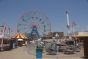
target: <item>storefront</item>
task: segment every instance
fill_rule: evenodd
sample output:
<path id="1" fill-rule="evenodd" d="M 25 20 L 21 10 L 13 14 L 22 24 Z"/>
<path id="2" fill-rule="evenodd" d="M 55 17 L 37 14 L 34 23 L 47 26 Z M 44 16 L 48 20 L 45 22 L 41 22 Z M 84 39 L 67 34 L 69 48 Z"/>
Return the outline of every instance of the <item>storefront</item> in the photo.
<path id="1" fill-rule="evenodd" d="M 88 59 L 88 32 L 79 32 L 76 36 L 75 34 L 75 38 L 76 38 L 82 42 L 83 42 L 84 51 L 84 55 L 85 59 Z"/>
<path id="2" fill-rule="evenodd" d="M 3 51 L 10 50 L 10 39 L 6 38 L 0 38 L 0 51 Z"/>

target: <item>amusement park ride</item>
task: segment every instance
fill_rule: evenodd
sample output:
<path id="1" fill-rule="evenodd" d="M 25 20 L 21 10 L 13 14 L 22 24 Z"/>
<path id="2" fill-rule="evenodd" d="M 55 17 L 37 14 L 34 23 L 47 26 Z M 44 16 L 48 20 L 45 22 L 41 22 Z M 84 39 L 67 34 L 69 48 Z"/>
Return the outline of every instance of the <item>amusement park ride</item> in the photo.
<path id="1" fill-rule="evenodd" d="M 0 38 L 10 38 L 10 27 L 6 25 L 1 25 L 0 28 Z"/>
<path id="2" fill-rule="evenodd" d="M 22 16 L 21 16 L 20 20 L 21 19 L 17 25 L 17 29 L 18 33 L 23 34 L 25 34 L 29 39 L 33 39 L 32 40 L 28 40 L 27 43 L 27 49 L 29 50 L 27 50 L 29 53 L 30 54 L 36 55 L 34 54 L 38 55 L 36 56 L 38 57 L 42 57 L 42 53 L 42 49 L 44 48 L 40 49 L 41 44 L 41 40 L 42 40 L 41 37 L 43 37 L 47 36 L 50 31 L 51 33 L 51 25 L 49 20 L 47 16 L 44 15 L 39 13 L 40 12 L 34 11 L 26 13 Z M 41 50 L 41 53 L 41 54 L 36 54 L 38 53 L 40 53 Z M 30 50 L 31 48 L 31 52 Z M 42 43 L 43 43 L 44 42 L 42 42 Z M 36 48 L 36 49 L 35 50 L 35 48 Z M 35 51 L 36 51 L 36 52 L 35 53 Z M 39 56 L 40 55 L 41 55 L 41 56 Z"/>
<path id="3" fill-rule="evenodd" d="M 34 38 L 34 37 L 38 38 L 42 36 L 46 36 L 48 33 L 49 32 L 51 31 L 51 27 L 50 22 L 47 16 L 46 16 L 42 14 L 40 14 L 40 13 L 35 11 L 34 13 L 33 11 L 31 12 L 25 13 L 22 17 L 21 15 L 21 20 L 19 22 L 17 26 L 18 26 L 19 33 L 25 34 L 29 37 Z"/>
<path id="4" fill-rule="evenodd" d="M 33 36 L 34 38 L 34 36 L 38 38 L 39 38 L 39 35 L 36 25 L 33 25 L 32 30 L 30 34 L 31 38 Z"/>
<path id="5" fill-rule="evenodd" d="M 1 25 L 0 28 L 0 50 L 3 51 L 4 49 L 3 45 L 6 38 L 8 41 L 10 38 L 10 27 L 9 27 L 5 25 Z"/>
<path id="6" fill-rule="evenodd" d="M 67 37 L 68 35 L 70 40 L 71 36 L 75 35 L 75 28 L 76 24 L 73 20 L 73 23 L 71 20 L 71 23 L 69 19 L 69 15 L 68 11 L 66 11 L 67 21 L 67 30 L 68 28 Z"/>

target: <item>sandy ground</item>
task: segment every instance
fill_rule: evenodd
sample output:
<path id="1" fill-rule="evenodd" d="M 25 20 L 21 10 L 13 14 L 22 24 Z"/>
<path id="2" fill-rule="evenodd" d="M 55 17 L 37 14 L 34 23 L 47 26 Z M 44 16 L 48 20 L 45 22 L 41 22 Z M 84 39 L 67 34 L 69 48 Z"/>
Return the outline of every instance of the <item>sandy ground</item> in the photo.
<path id="1" fill-rule="evenodd" d="M 20 47 L 9 51 L 6 51 L 0 52 L 0 59 L 36 59 L 36 57 L 35 56 L 28 53 L 27 54 L 27 50 L 25 46 L 22 46 L 24 47 Z M 66 55 L 62 53 L 58 53 L 58 55 L 46 55 L 44 54 L 42 59 L 83 59 L 80 57 L 83 57 L 83 49 L 81 49 L 81 52 L 78 52 L 74 54 L 70 55 Z M 30 51 L 31 51 L 31 50 L 30 49 Z"/>

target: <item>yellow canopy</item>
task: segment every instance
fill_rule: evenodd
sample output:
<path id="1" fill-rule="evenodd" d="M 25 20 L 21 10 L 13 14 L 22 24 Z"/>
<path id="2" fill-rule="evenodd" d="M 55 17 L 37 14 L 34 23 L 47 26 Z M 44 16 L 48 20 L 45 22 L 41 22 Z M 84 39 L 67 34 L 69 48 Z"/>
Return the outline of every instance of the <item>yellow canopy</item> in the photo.
<path id="1" fill-rule="evenodd" d="M 27 39 L 27 37 L 23 34 L 17 34 L 13 37 L 11 38 L 22 39 Z"/>
<path id="2" fill-rule="evenodd" d="M 88 37 L 88 35 L 84 34 L 85 35 L 77 35 L 74 37 Z"/>

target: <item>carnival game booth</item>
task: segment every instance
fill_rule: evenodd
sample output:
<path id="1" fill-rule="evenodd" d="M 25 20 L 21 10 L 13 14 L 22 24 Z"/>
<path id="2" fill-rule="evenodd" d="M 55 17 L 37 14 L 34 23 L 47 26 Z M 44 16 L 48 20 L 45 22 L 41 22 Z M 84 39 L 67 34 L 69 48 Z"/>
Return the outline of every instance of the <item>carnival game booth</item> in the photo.
<path id="1" fill-rule="evenodd" d="M 26 35 L 22 34 L 17 34 L 11 38 L 13 39 L 11 40 L 15 40 L 17 46 L 21 46 L 26 45 L 28 37 L 27 39 Z"/>

